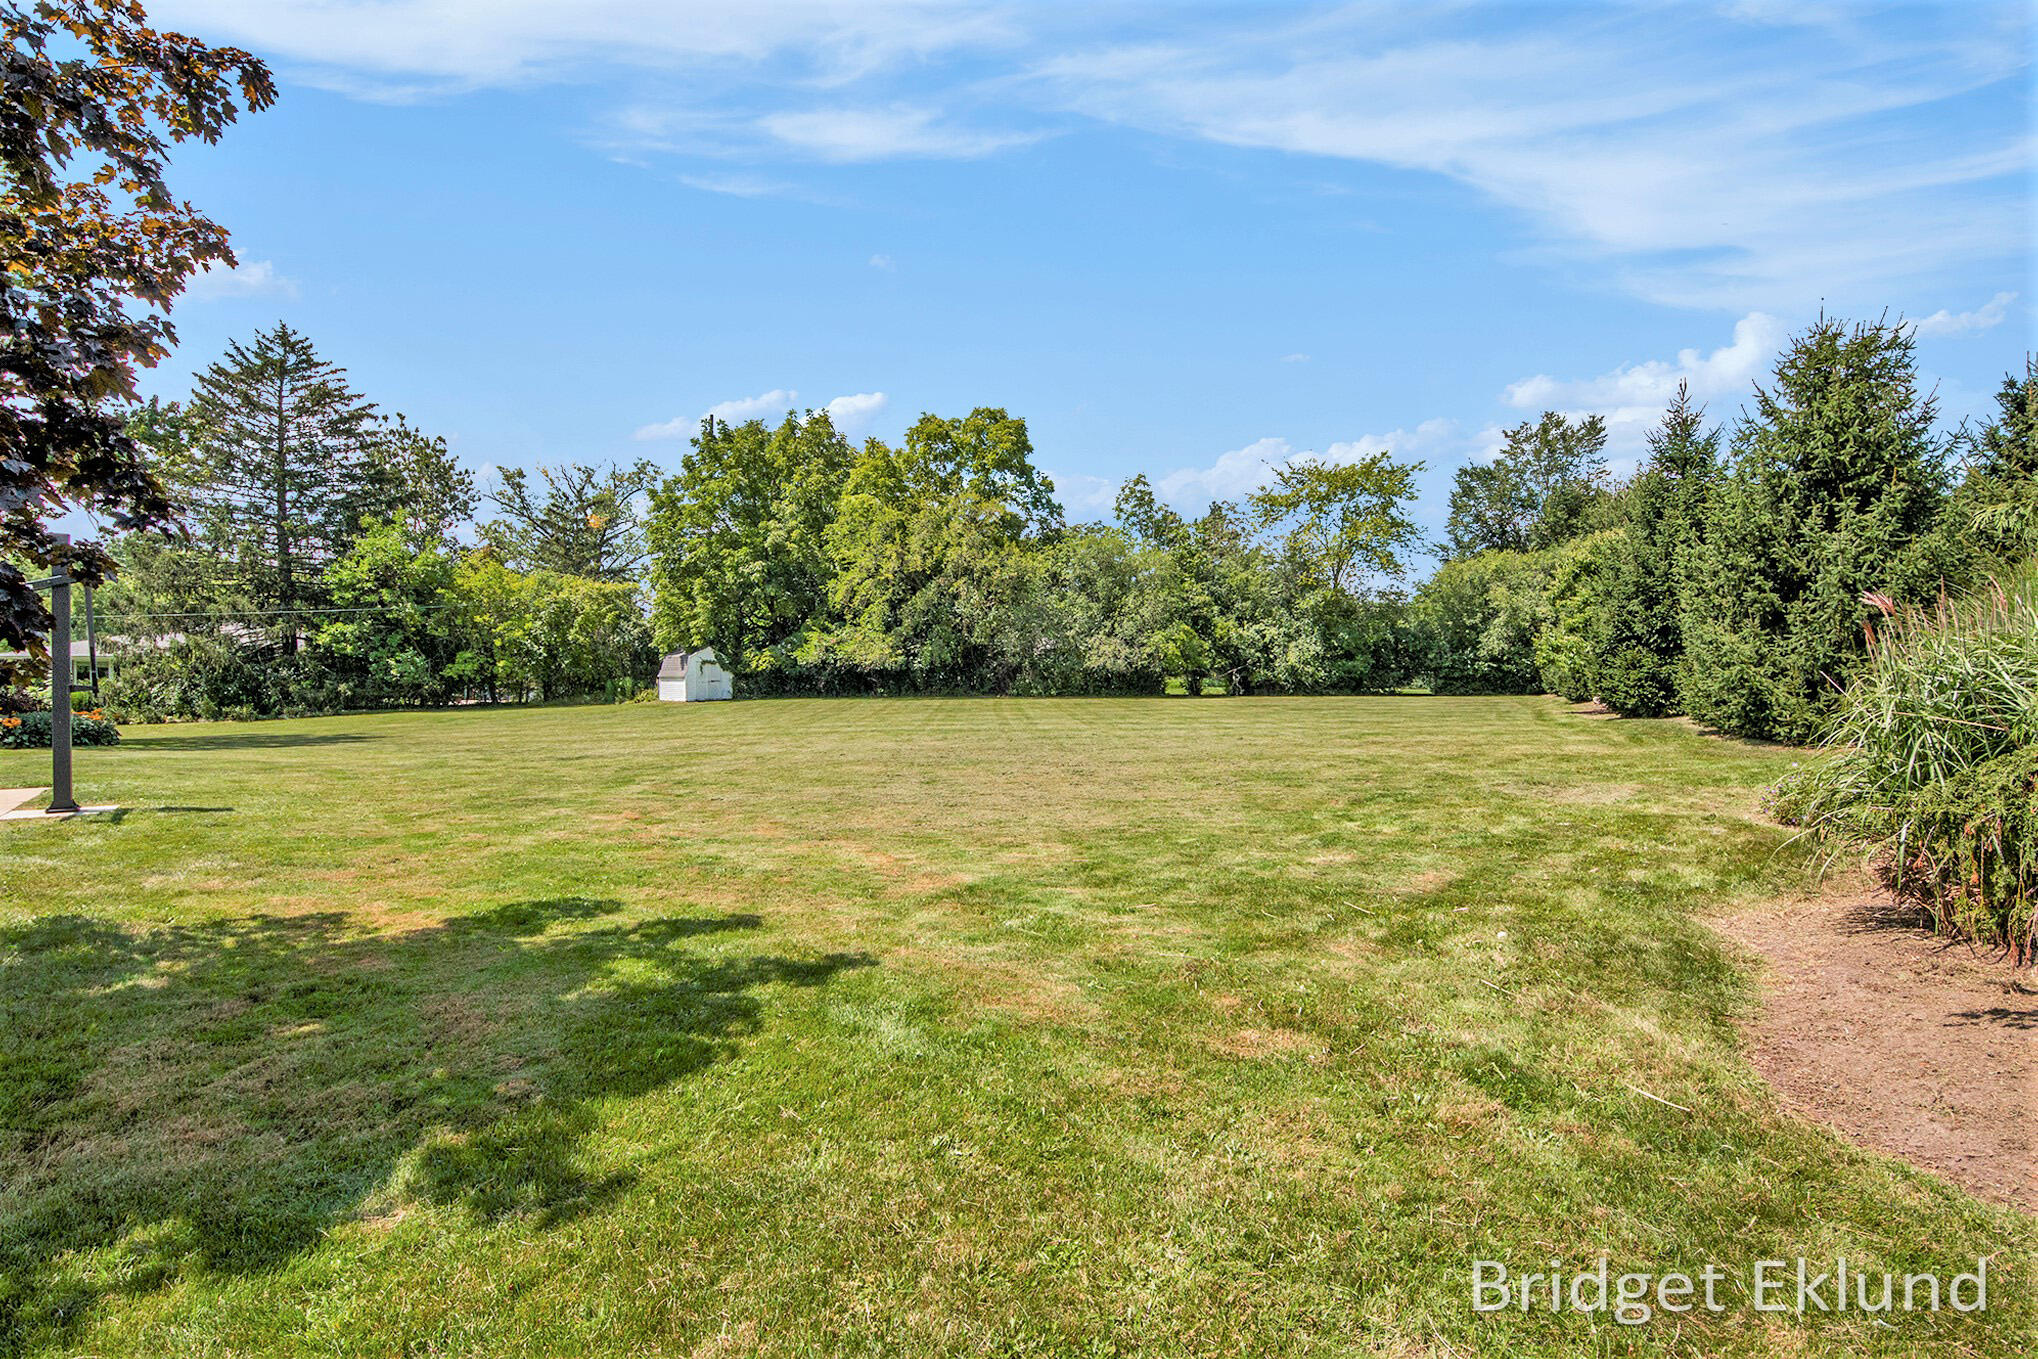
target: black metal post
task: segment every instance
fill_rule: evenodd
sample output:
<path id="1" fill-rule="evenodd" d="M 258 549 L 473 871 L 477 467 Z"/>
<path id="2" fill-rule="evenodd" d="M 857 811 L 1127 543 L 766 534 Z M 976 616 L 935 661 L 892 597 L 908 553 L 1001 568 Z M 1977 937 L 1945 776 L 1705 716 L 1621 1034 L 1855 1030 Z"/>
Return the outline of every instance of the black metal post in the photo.
<path id="1" fill-rule="evenodd" d="M 53 624 L 50 642 L 52 673 L 51 697 L 52 741 L 52 793 L 47 812 L 51 814 L 73 813 L 79 810 L 73 794 L 71 689 L 75 678 L 71 648 L 70 591 L 72 582 L 66 565 L 59 564 L 50 587 Z M 58 541 L 68 545 L 68 535 L 59 535 Z"/>

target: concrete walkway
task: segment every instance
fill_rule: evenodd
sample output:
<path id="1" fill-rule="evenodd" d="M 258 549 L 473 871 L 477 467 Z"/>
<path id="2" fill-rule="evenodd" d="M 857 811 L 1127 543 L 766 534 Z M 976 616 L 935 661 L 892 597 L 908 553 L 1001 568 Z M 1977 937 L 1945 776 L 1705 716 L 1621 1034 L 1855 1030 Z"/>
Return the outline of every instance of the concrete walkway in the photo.
<path id="1" fill-rule="evenodd" d="M 0 821 L 20 821 L 35 820 L 62 821 L 74 818 L 118 811 L 117 805 L 81 806 L 77 811 L 52 815 L 40 809 L 23 809 L 22 804 L 35 799 L 47 792 L 46 788 L 0 789 Z"/>

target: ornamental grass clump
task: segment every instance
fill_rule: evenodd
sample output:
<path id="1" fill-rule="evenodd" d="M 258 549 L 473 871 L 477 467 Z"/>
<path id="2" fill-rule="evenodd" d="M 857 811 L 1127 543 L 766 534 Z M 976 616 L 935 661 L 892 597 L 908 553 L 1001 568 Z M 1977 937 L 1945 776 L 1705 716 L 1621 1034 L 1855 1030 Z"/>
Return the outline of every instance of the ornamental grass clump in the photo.
<path id="1" fill-rule="evenodd" d="M 1821 755 L 1784 779 L 1771 794 L 1777 814 L 1837 849 L 1864 850 L 1899 896 L 1924 906 L 1937 928 L 2003 947 L 2021 964 L 2038 954 L 2038 664 L 2038 561 L 2032 561 L 1967 599 L 1943 600 L 1933 609 L 1904 609 L 1874 598 L 1882 617 L 1869 625 L 1869 658 L 1849 685 Z"/>

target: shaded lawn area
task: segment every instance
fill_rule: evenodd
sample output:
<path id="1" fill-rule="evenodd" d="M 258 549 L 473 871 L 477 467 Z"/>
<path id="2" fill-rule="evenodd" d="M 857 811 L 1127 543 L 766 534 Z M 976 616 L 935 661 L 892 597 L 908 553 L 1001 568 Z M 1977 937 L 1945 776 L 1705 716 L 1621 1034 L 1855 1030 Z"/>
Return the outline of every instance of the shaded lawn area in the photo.
<path id="1" fill-rule="evenodd" d="M 1538 698 L 775 702 L 427 714 L 131 730 L 120 748 L 79 751 L 80 798 L 128 806 L 119 820 L 0 826 L 0 1351 L 121 1353 L 796 1354 L 2027 1354 L 2034 1334 L 2033 1222 L 1785 1117 L 1739 1054 L 1735 1023 L 1755 992 L 1702 921 L 1803 881 L 1755 802 L 1791 753 L 1699 737 L 1677 723 L 1592 721 Z M 1605 1253 L 1616 1272 L 1845 1256 L 1851 1269 L 1954 1273 L 1993 1256 L 1986 1315 L 1769 1317 L 1729 1291 L 1729 1311 L 1617 1328 L 1601 1317 L 1472 1313 L 1472 1260 L 1580 1269 Z M 3 752 L 0 786 L 37 782 L 46 754 Z"/>

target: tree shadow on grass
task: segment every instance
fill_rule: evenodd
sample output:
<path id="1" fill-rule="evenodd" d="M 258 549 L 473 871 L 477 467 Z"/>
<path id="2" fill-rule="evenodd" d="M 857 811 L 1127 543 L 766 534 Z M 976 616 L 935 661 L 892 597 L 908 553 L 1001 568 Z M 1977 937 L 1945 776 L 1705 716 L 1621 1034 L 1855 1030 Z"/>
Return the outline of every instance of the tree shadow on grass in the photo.
<path id="1" fill-rule="evenodd" d="M 349 744 L 378 740 L 378 736 L 357 732 L 280 732 L 252 729 L 224 731 L 190 735 L 164 735 L 132 733 L 119 744 L 93 749 L 113 752 L 196 751 L 247 749 L 282 749 Z"/>
<path id="2" fill-rule="evenodd" d="M 364 935 L 345 914 L 265 915 L 136 931 L 81 916 L 45 917 L 0 935 L 0 1353 L 62 1343 L 104 1298 L 153 1292 L 189 1270 L 253 1273 L 279 1265 L 340 1223 L 414 1202 L 454 1207 L 483 1223 L 514 1217 L 541 1228 L 596 1208 L 629 1184 L 629 1174 L 594 1167 L 583 1146 L 600 1121 L 596 1100 L 645 1093 L 680 1081 L 721 1059 L 762 1024 L 761 987 L 818 985 L 869 957 L 837 954 L 810 960 L 734 951 L 720 937 L 758 928 L 755 915 L 615 921 L 617 902 L 570 898 L 517 902 L 401 934 Z"/>

